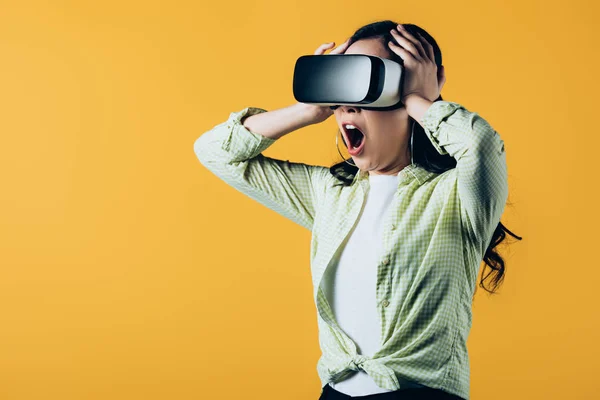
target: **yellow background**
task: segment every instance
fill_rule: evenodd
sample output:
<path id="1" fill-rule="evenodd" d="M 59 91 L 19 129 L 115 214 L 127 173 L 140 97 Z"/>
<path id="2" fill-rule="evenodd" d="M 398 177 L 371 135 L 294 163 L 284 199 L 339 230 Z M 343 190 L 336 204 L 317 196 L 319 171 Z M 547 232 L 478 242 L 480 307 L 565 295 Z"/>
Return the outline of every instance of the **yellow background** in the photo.
<path id="1" fill-rule="evenodd" d="M 472 399 L 598 399 L 599 344 L 598 335 L 598 151 L 600 144 L 598 125 L 598 7 L 592 1 L 304 1 L 303 2 L 108 1 L 4 1 L 0 3 L 0 185 L 0 399 L 278 399 L 317 400 L 321 390 L 315 366 L 320 355 L 309 265 L 310 233 L 226 185 L 200 165 L 192 149 L 195 138 L 247 105 L 271 110 L 294 104 L 291 83 L 295 60 L 331 40 L 340 44 L 361 25 L 385 18 L 419 25 L 433 35 L 442 49 L 447 81 L 441 96 L 480 114 L 499 132 L 506 144 L 511 202 L 500 221 L 525 240 L 499 250 L 507 262 L 505 283 L 496 297 L 478 288 L 469 345 Z M 268 156 L 323 165 L 342 161 L 335 148 L 336 121 L 332 119 L 286 136 L 264 152 Z"/>

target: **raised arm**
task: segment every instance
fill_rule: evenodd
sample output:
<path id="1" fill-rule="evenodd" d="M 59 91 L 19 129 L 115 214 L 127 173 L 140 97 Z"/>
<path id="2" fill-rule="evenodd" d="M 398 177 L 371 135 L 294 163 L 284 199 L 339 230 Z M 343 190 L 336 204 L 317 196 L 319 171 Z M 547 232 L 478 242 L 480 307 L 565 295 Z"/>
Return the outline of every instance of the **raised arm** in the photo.
<path id="1" fill-rule="evenodd" d="M 482 252 L 486 249 L 503 212 L 508 195 L 506 154 L 503 141 L 499 135 L 489 124 L 475 112 L 470 112 L 458 103 L 443 101 L 436 101 L 425 107 L 425 111 L 421 114 L 422 118 L 417 119 L 424 128 L 426 134 L 439 154 L 448 154 L 457 160 L 457 182 L 464 224 L 475 238 L 481 242 Z"/>
<path id="2" fill-rule="evenodd" d="M 201 164 L 229 185 L 246 195 L 307 229 L 312 230 L 320 195 L 324 188 L 324 183 L 329 174 L 329 168 L 267 157 L 261 154 L 280 137 L 307 124 L 303 118 L 301 105 L 295 105 L 290 107 L 269 112 L 260 108 L 248 107 L 236 112 L 232 112 L 227 120 L 214 127 L 197 138 L 194 144 L 194 151 Z M 267 136 L 250 130 L 243 124 L 244 118 L 263 113 L 270 114 L 254 125 Z"/>

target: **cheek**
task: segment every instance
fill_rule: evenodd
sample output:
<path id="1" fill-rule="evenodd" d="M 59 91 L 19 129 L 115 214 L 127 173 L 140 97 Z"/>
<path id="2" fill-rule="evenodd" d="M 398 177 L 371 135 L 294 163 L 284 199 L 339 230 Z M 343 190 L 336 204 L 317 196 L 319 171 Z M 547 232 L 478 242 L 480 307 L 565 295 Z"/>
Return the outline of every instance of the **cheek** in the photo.
<path id="1" fill-rule="evenodd" d="M 394 152 L 397 148 L 401 146 L 402 140 L 399 135 L 395 133 L 385 132 L 379 132 L 372 136 L 372 143 L 383 152 Z"/>
<path id="2" fill-rule="evenodd" d="M 406 135 L 403 132 L 403 128 L 399 127 L 397 123 L 388 123 L 384 124 L 371 125 L 371 134 L 369 138 L 372 143 L 382 151 L 387 152 L 392 152 L 401 147 Z"/>

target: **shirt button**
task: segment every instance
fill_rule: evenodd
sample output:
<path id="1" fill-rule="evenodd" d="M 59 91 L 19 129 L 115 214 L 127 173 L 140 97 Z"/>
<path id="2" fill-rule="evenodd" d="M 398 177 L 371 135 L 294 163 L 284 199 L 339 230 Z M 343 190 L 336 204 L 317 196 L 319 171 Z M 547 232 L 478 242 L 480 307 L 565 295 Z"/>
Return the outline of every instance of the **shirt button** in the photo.
<path id="1" fill-rule="evenodd" d="M 387 307 L 389 305 L 389 301 L 387 300 L 383 300 L 382 304 L 383 304 L 384 307 Z"/>
<path id="2" fill-rule="evenodd" d="M 383 262 L 384 265 L 388 265 L 390 262 L 389 258 L 386 258 Z"/>

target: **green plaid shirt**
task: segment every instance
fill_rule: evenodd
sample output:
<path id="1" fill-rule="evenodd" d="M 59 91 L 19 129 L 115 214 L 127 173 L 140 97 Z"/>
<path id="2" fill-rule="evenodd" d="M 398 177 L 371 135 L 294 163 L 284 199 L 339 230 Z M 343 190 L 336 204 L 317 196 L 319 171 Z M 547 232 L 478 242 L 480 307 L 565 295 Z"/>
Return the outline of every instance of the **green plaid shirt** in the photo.
<path id="1" fill-rule="evenodd" d="M 381 331 L 381 348 L 372 356 L 358 355 L 355 343 L 338 325 L 320 285 L 325 269 L 335 260 L 334 256 L 359 219 L 369 187 L 368 172 L 359 170 L 351 186 L 333 186 L 337 181 L 326 166 L 310 165 L 267 157 L 260 154 L 277 140 L 248 131 L 242 124 L 242 118 L 267 110 L 251 107 L 231 113 L 228 119 L 201 135 L 194 143 L 194 150 L 202 165 L 235 189 L 312 232 L 310 254 L 314 301 L 316 306 L 321 356 L 316 365 L 322 388 L 329 382 L 339 382 L 355 371 L 364 370 L 381 388 L 400 390 L 405 379 L 469 399 L 470 367 L 466 344 L 472 321 L 472 300 L 479 268 L 493 233 L 499 222 L 508 194 L 506 158 L 504 144 L 497 132 L 480 116 L 453 102 L 436 101 L 429 107 L 421 122 L 430 141 L 440 154 L 448 154 L 457 160 L 457 167 L 440 174 L 430 172 L 417 164 L 409 165 L 400 171 L 397 190 L 390 206 L 389 220 L 384 221 L 383 248 L 378 267 L 376 294 Z"/>

